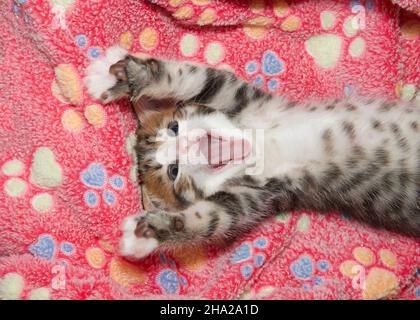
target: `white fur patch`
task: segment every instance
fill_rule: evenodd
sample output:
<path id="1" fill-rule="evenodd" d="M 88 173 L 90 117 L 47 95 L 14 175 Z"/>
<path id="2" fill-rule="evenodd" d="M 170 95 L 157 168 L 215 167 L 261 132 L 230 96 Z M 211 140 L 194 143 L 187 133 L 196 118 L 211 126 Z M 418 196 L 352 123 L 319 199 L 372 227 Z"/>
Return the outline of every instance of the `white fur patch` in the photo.
<path id="1" fill-rule="evenodd" d="M 140 259 L 146 257 L 156 249 L 159 245 L 158 241 L 154 238 L 149 238 L 137 237 L 134 232 L 136 228 L 137 224 L 136 216 L 129 216 L 123 221 L 121 229 L 123 231 L 123 235 L 120 241 L 120 254 L 123 256 L 136 259 Z"/>
<path id="2" fill-rule="evenodd" d="M 86 72 L 86 77 L 83 79 L 90 95 L 96 99 L 100 99 L 101 95 L 115 85 L 118 79 L 113 75 L 109 73 L 109 69 L 112 65 L 121 60 L 127 55 L 127 51 L 121 47 L 115 46 L 110 48 L 106 51 L 105 56 L 95 61 L 87 67 Z"/>

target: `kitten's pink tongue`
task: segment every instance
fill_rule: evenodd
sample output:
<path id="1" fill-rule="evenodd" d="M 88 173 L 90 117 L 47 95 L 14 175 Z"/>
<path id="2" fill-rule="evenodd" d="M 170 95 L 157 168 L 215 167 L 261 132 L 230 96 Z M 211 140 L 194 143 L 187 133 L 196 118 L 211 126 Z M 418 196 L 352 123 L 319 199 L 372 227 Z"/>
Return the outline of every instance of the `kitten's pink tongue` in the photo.
<path id="1" fill-rule="evenodd" d="M 242 160 L 246 158 L 251 152 L 251 148 L 250 144 L 247 140 L 243 139 L 234 138 L 228 137 L 221 137 L 208 135 L 200 139 L 200 151 L 203 156 L 208 160 L 208 164 L 214 166 L 225 164 L 233 160 Z"/>

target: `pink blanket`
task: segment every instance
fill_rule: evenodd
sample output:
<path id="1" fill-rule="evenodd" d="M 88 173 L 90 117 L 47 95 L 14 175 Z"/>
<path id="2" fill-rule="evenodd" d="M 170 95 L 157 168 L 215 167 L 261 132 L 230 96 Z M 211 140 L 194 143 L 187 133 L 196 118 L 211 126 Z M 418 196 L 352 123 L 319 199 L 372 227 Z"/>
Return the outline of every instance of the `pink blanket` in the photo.
<path id="1" fill-rule="evenodd" d="M 118 256 L 119 225 L 122 219 L 141 210 L 141 205 L 133 150 L 135 118 L 126 100 L 104 106 L 88 96 L 82 80 L 86 66 L 102 55 L 106 48 L 118 43 L 132 52 L 197 61 L 232 70 L 239 76 L 263 88 L 296 99 L 373 94 L 406 100 L 419 99 L 420 75 L 420 6 L 417 0 L 362 0 L 358 1 L 224 0 L 9 0 L 0 2 L 0 143 L 2 147 L 0 154 L 0 299 L 105 299 L 198 298 L 339 299 L 420 298 L 420 283 L 416 273 L 420 263 L 420 241 L 359 224 L 343 214 L 325 215 L 310 212 L 280 213 L 234 243 L 154 255 L 138 263 L 129 262 Z"/>

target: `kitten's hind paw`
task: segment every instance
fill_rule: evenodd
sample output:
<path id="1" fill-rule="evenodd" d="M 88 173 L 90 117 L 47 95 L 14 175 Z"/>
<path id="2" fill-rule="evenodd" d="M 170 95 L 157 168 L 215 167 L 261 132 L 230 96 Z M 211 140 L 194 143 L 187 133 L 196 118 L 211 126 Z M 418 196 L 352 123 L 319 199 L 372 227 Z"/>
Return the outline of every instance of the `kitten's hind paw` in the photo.
<path id="1" fill-rule="evenodd" d="M 151 253 L 158 247 L 159 243 L 155 237 L 155 231 L 149 227 L 148 223 L 145 221 L 144 216 L 129 216 L 123 221 L 122 228 L 123 235 L 120 242 L 120 251 L 121 255 L 133 259 L 139 259 L 143 258 L 147 256 Z"/>
<path id="2" fill-rule="evenodd" d="M 106 103 L 119 98 L 127 94 L 128 92 L 128 85 L 126 79 L 123 63 L 124 63 L 123 59 L 127 56 L 127 51 L 119 46 L 115 46 L 110 48 L 106 51 L 105 56 L 95 61 L 86 68 L 86 75 L 84 80 L 90 95 L 96 99 L 102 100 Z"/>

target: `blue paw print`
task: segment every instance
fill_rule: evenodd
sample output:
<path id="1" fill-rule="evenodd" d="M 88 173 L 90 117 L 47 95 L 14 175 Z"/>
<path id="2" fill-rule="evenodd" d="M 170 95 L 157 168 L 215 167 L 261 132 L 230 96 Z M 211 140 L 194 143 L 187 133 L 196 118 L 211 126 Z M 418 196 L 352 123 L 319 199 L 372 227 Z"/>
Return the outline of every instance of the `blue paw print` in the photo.
<path id="1" fill-rule="evenodd" d="M 102 197 L 105 203 L 110 206 L 114 205 L 116 202 L 116 196 L 114 192 L 110 190 L 106 190 L 102 192 Z"/>
<path id="2" fill-rule="evenodd" d="M 290 269 L 292 273 L 297 279 L 302 280 L 312 280 L 312 286 L 317 286 L 323 284 L 323 278 L 319 276 L 315 276 L 315 269 L 313 259 L 308 255 L 302 255 L 290 264 Z M 316 263 L 317 270 L 322 272 L 326 272 L 330 267 L 329 262 L 325 260 L 321 260 Z M 306 283 L 304 285 L 306 289 L 310 289 L 311 285 Z"/>
<path id="3" fill-rule="evenodd" d="M 260 88 L 263 87 L 264 83 L 264 80 L 263 76 L 259 75 L 257 75 L 255 79 L 252 82 L 252 84 L 256 87 Z"/>
<path id="4" fill-rule="evenodd" d="M 47 235 L 43 235 L 39 236 L 37 242 L 29 247 L 29 251 L 36 256 L 48 260 L 52 260 L 55 254 L 55 241 L 51 235 L 45 234 Z"/>
<path id="5" fill-rule="evenodd" d="M 87 50 L 87 54 L 90 58 L 95 59 L 97 59 L 101 54 L 101 49 L 97 47 L 92 47 Z"/>
<path id="6" fill-rule="evenodd" d="M 278 79 L 274 78 L 270 79 L 267 83 L 267 86 L 269 90 L 274 91 L 279 87 L 279 83 Z"/>
<path id="7" fill-rule="evenodd" d="M 72 243 L 66 242 L 62 242 L 60 246 L 61 252 L 66 255 L 70 255 L 74 253 L 74 245 Z"/>
<path id="8" fill-rule="evenodd" d="M 270 51 L 266 51 L 263 55 L 262 60 L 262 70 L 264 74 L 268 76 L 272 76 L 281 74 L 284 70 L 284 63 L 274 52 Z"/>
<path id="9" fill-rule="evenodd" d="M 90 188 L 97 189 L 104 189 L 107 183 L 107 173 L 103 165 L 103 164 L 94 162 L 81 172 L 80 177 L 83 184 Z M 87 190 L 83 196 L 85 203 L 90 207 L 95 207 L 99 205 L 100 199 L 98 193 L 94 190 Z M 113 190 L 109 189 L 102 190 L 102 198 L 103 202 L 109 206 L 112 206 L 117 203 L 117 195 Z M 119 175 L 112 175 L 108 181 L 110 186 L 114 189 L 118 190 L 122 190 L 125 186 L 125 181 L 123 177 Z"/>
<path id="10" fill-rule="evenodd" d="M 125 182 L 123 177 L 118 175 L 113 175 L 110 179 L 109 181 L 111 185 L 114 189 L 122 189 L 124 186 Z"/>
<path id="11" fill-rule="evenodd" d="M 170 293 L 168 294 L 177 293 L 179 290 L 179 283 L 178 276 L 176 272 L 170 269 L 166 269 L 166 270 L 161 271 L 158 276 L 158 282 L 159 286 L 163 289 L 165 293 Z"/>
<path id="12" fill-rule="evenodd" d="M 178 293 L 180 289 L 180 284 L 184 286 L 188 283 L 187 282 L 186 280 L 183 276 L 179 276 L 177 272 L 171 269 L 164 269 L 158 274 L 157 278 L 157 282 L 159 286 L 163 289 L 164 293 L 171 294 Z"/>
<path id="13" fill-rule="evenodd" d="M 240 271 L 242 275 L 245 278 L 243 279 L 248 279 L 251 275 L 253 271 L 253 266 L 249 264 L 245 264 L 247 265 L 243 265 L 240 269 Z"/>
<path id="14" fill-rule="evenodd" d="M 323 260 L 322 260 L 318 262 L 317 265 L 318 270 L 323 271 L 325 271 L 329 269 L 329 263 L 327 261 Z"/>
<path id="15" fill-rule="evenodd" d="M 186 278 L 177 272 L 177 267 L 175 261 L 169 258 L 164 254 L 160 252 L 159 258 L 162 265 L 169 268 L 162 270 L 157 276 L 156 280 L 157 284 L 161 287 L 162 291 L 166 293 L 178 293 L 182 285 L 183 287 L 187 286 L 187 282 Z"/>
<path id="16" fill-rule="evenodd" d="M 52 261 L 56 254 L 56 242 L 52 236 L 48 234 L 44 234 L 39 236 L 36 243 L 29 246 L 29 251 L 34 255 L 47 260 Z M 64 240 L 60 245 L 60 251 L 67 256 L 73 255 L 75 248 L 73 244 Z"/>
<path id="17" fill-rule="evenodd" d="M 239 263 L 247 261 L 253 256 L 253 265 L 250 263 L 245 264 L 240 267 L 240 272 L 244 279 L 248 279 L 254 271 L 254 267 L 259 268 L 263 265 L 266 259 L 266 256 L 258 251 L 266 248 L 268 244 L 268 239 L 261 237 L 254 240 L 253 243 L 248 242 L 244 242 L 238 246 L 232 255 L 230 259 L 231 263 Z"/>
<path id="18" fill-rule="evenodd" d="M 248 75 L 256 75 L 251 81 L 254 86 L 259 87 L 263 87 L 265 83 L 265 77 L 269 78 L 266 84 L 268 90 L 273 91 L 279 88 L 280 83 L 278 79 L 273 77 L 283 73 L 285 69 L 285 63 L 279 58 L 275 52 L 268 50 L 263 53 L 260 64 L 255 60 L 249 61 L 245 64 L 245 70 Z M 261 66 L 261 72 L 264 74 L 257 74 Z"/>
<path id="19" fill-rule="evenodd" d="M 93 188 L 97 188 L 99 189 L 103 187 L 105 183 L 106 179 L 106 172 L 102 164 L 100 163 L 91 163 L 88 167 L 87 169 L 83 170 L 80 177 L 83 183 L 87 186 Z"/>
<path id="20" fill-rule="evenodd" d="M 251 257 L 252 253 L 252 250 L 250 244 L 246 243 L 242 243 L 235 251 L 230 260 L 233 263 L 239 263 L 247 260 Z"/>
<path id="21" fill-rule="evenodd" d="M 265 260 L 265 256 L 261 254 L 257 254 L 259 255 L 254 256 L 254 265 L 258 268 L 262 266 Z"/>
<path id="22" fill-rule="evenodd" d="M 307 280 L 311 278 L 313 273 L 313 264 L 312 260 L 309 256 L 303 255 L 305 256 L 301 256 L 291 264 L 290 268 L 292 272 L 295 277 L 301 280 Z"/>
<path id="23" fill-rule="evenodd" d="M 266 244 L 268 243 L 266 238 L 261 238 L 263 237 L 259 238 L 255 240 L 254 241 L 254 246 L 258 248 L 264 248 L 268 245 Z"/>
<path id="24" fill-rule="evenodd" d="M 100 57 L 102 53 L 102 49 L 96 46 L 88 47 L 89 41 L 85 34 L 80 34 L 75 36 L 75 42 L 80 49 L 83 49 L 89 58 L 94 60 Z"/>
<path id="25" fill-rule="evenodd" d="M 323 280 L 322 282 L 322 278 L 318 277 L 315 277 L 312 282 L 314 283 L 312 284 L 316 286 L 322 284 Z"/>
<path id="26" fill-rule="evenodd" d="M 87 44 L 87 39 L 85 35 L 84 34 L 80 34 L 75 37 L 76 44 L 81 48 L 85 48 Z"/>
<path id="27" fill-rule="evenodd" d="M 98 206 L 99 202 L 99 198 L 97 193 L 95 191 L 89 190 L 84 193 L 84 200 L 86 204 L 90 207 L 94 207 Z"/>
<path id="28" fill-rule="evenodd" d="M 258 71 L 259 67 L 259 66 L 258 62 L 254 61 L 250 61 L 246 63 L 245 68 L 246 72 L 251 75 L 256 73 Z"/>

